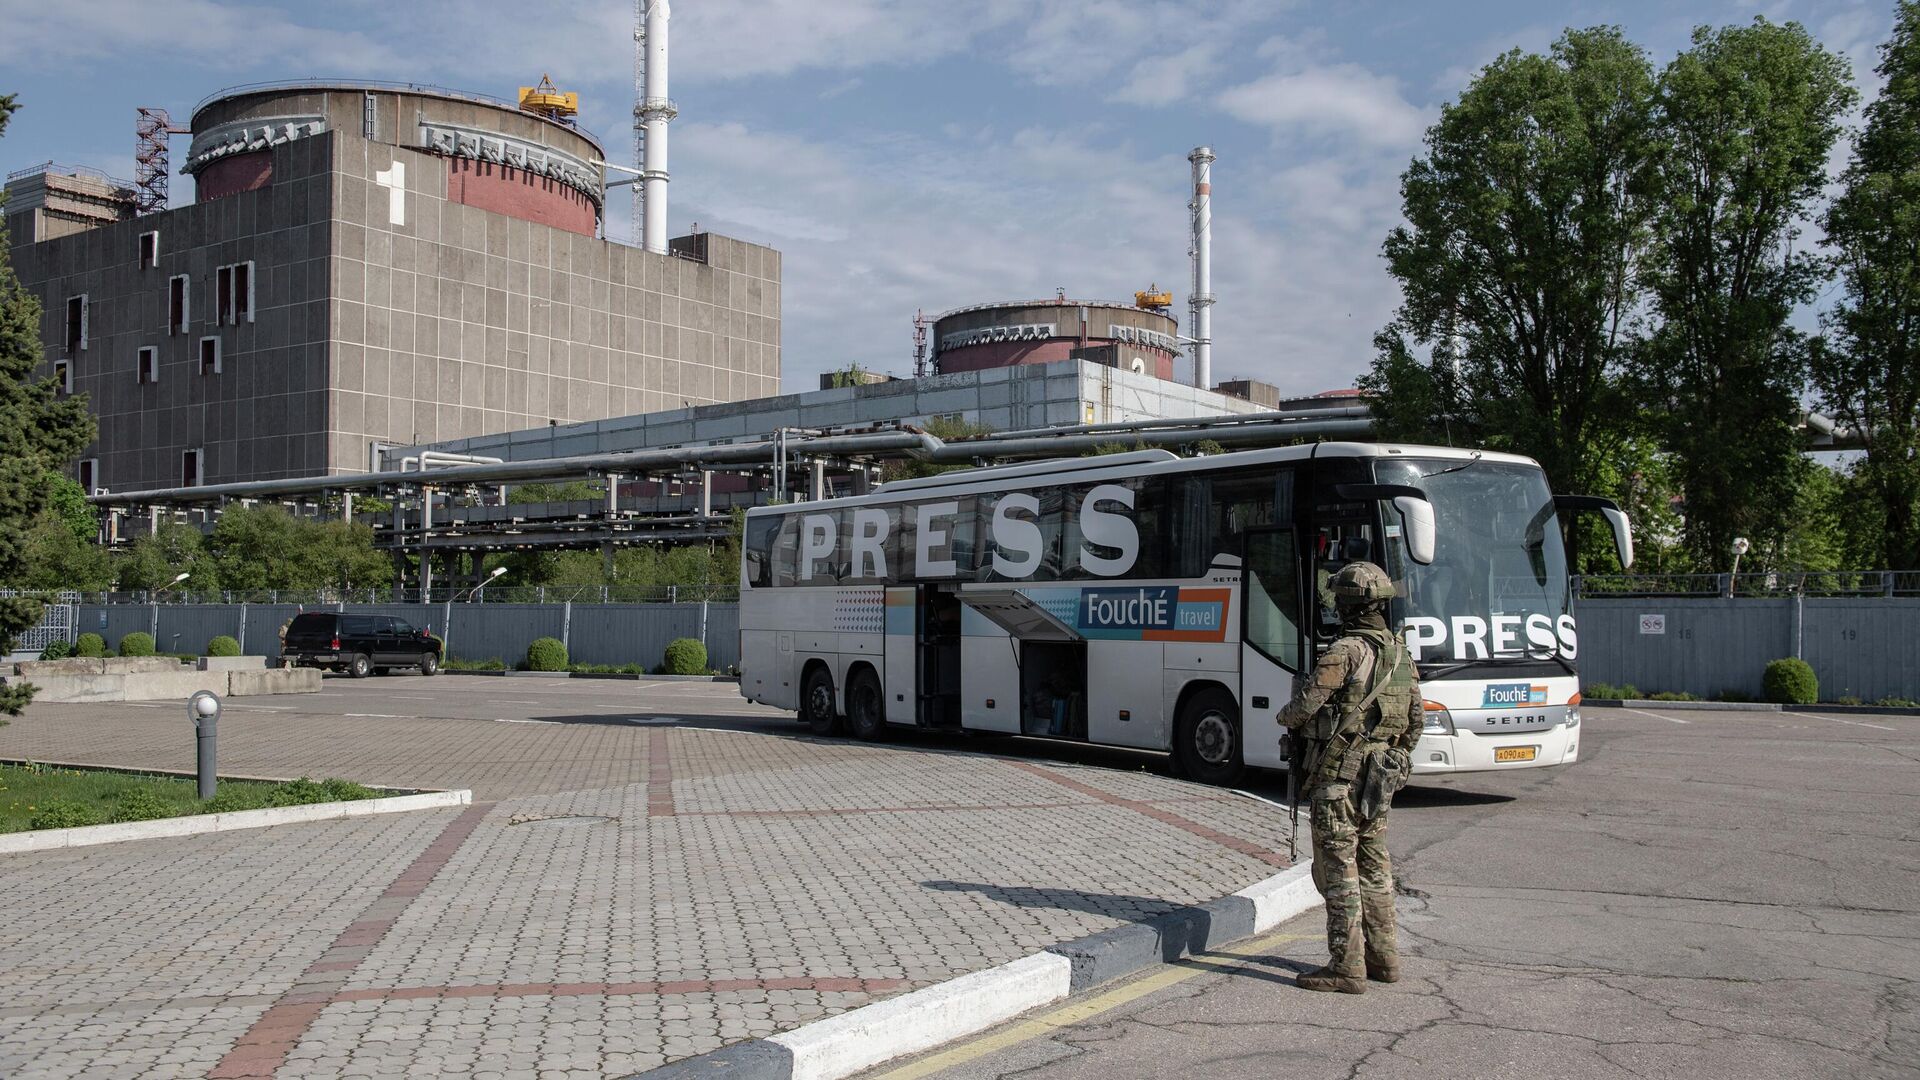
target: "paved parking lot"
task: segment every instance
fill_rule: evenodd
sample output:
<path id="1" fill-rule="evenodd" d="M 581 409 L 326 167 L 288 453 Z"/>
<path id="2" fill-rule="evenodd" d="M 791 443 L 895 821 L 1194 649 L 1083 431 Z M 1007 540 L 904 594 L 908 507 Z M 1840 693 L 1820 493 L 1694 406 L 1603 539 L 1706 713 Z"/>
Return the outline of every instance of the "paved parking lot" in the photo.
<path id="1" fill-rule="evenodd" d="M 473 807 L 4 857 L 0 959 L 11 992 L 0 1004 L 0 1074 L 11 1076 L 621 1076 L 1007 960 L 1062 940 L 1233 891 L 1277 871 L 1286 821 L 1268 803 L 1126 767 L 1153 759 L 1124 753 L 983 755 L 974 739 L 906 739 L 888 746 L 813 739 L 788 715 L 743 705 L 732 685 L 398 676 L 358 682 L 329 678 L 323 694 L 236 701 L 221 722 L 222 770 L 255 775 L 337 775 L 390 786 L 472 787 Z M 182 707 L 39 705 L 0 733 L 0 757 L 186 768 L 193 752 Z"/>
<path id="2" fill-rule="evenodd" d="M 1405 979 L 1357 998 L 1298 991 L 1291 978 L 1325 960 L 1320 912 L 1314 912 L 1245 947 L 1145 976 L 912 1063 L 876 1070 L 875 1078 L 1114 1080 L 1169 1076 L 1248 1078 L 1720 1078 L 1786 1077 L 1913 1078 L 1920 1073 L 1920 716 L 1589 710 L 1581 763 L 1572 768 L 1460 777 L 1408 788 L 1391 815 L 1390 846 L 1397 863 Z"/>

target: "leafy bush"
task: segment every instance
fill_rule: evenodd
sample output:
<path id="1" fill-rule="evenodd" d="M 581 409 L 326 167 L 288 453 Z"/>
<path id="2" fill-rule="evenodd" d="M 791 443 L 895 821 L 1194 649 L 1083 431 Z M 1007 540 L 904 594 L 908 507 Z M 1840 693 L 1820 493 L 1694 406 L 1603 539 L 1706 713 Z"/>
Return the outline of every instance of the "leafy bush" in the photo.
<path id="1" fill-rule="evenodd" d="M 1703 700 L 1698 696 L 1688 692 L 1657 692 L 1650 695 L 1647 700 L 1673 702 L 1686 702 Z"/>
<path id="2" fill-rule="evenodd" d="M 328 801 L 355 801 L 376 798 L 379 793 L 355 782 L 337 778 L 328 778 L 321 785 L 328 795 Z"/>
<path id="3" fill-rule="evenodd" d="M 549 637 L 543 637 L 532 642 L 528 648 L 526 660 L 526 671 L 559 672 L 567 671 L 569 666 L 567 649 L 560 640 Z"/>
<path id="4" fill-rule="evenodd" d="M 232 657 L 241 655 L 241 647 L 236 639 L 227 635 L 219 635 L 210 640 L 206 648 L 206 655 L 210 657 Z"/>
<path id="5" fill-rule="evenodd" d="M 1731 689 L 1727 689 L 1720 692 L 1717 696 L 1716 700 L 1729 703 L 1748 703 L 1756 700 L 1753 696 L 1743 691 Z"/>
<path id="6" fill-rule="evenodd" d="M 1582 699 L 1639 699 L 1641 695 L 1637 687 L 1630 684 L 1618 685 L 1600 682 L 1586 684 L 1582 689 Z"/>
<path id="7" fill-rule="evenodd" d="M 670 642 L 665 650 L 661 673 L 673 675 L 700 675 L 706 673 L 708 659 L 706 647 L 700 640 L 691 638 L 677 638 Z"/>
<path id="8" fill-rule="evenodd" d="M 1763 684 L 1768 701 L 1783 704 L 1810 705 L 1818 701 L 1818 682 L 1815 673 L 1809 664 L 1797 658 L 1781 658 L 1768 663 L 1763 673 Z"/>
<path id="9" fill-rule="evenodd" d="M 449 671 L 500 671 L 506 669 L 506 664 L 498 657 L 481 660 L 473 660 L 454 657 L 443 659 L 442 668 Z"/>
<path id="10" fill-rule="evenodd" d="M 96 658 L 105 656 L 106 652 L 105 640 L 99 633 L 86 632 L 79 635 L 74 646 L 74 656 Z"/>
<path id="11" fill-rule="evenodd" d="M 264 804 L 270 807 L 278 807 L 342 801 L 354 801 L 376 797 L 376 793 L 356 783 L 339 779 L 317 781 L 303 777 L 280 784 L 267 793 Z"/>
<path id="12" fill-rule="evenodd" d="M 40 660 L 55 660 L 68 658 L 73 652 L 73 644 L 62 640 L 55 640 L 44 647 L 39 656 Z"/>
<path id="13" fill-rule="evenodd" d="M 1851 695 L 1844 695 L 1834 700 L 1834 704 L 1845 706 L 1858 706 L 1864 703 L 1859 697 Z"/>
<path id="14" fill-rule="evenodd" d="M 42 806 L 30 822 L 31 829 L 71 828 L 95 825 L 100 823 L 99 817 L 92 808 L 82 803 L 65 799 L 54 799 Z"/>
<path id="15" fill-rule="evenodd" d="M 156 649 L 154 638 L 149 633 L 137 631 L 123 636 L 120 640 L 118 647 L 119 655 L 126 657 L 149 657 L 155 655 Z"/>
<path id="16" fill-rule="evenodd" d="M 116 805 L 111 818 L 112 822 L 131 822 L 152 820 L 174 816 L 174 808 L 150 788 L 125 788 L 115 799 Z"/>
<path id="17" fill-rule="evenodd" d="M 1874 704 L 1881 707 L 1914 708 L 1920 706 L 1920 704 L 1911 699 L 1889 696 L 1877 700 Z"/>

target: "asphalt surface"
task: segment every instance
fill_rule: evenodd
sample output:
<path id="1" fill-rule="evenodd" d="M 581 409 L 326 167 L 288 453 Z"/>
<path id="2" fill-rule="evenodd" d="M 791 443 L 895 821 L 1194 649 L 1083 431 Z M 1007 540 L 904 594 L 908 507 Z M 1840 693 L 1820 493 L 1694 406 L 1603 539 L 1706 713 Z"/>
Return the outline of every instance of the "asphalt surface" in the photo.
<path id="1" fill-rule="evenodd" d="M 1391 820 L 1406 978 L 1358 997 L 1305 993 L 1292 979 L 1325 959 L 1322 916 L 1316 910 L 1239 952 L 1162 970 L 871 1076 L 1107 1080 L 1134 1077 L 1687 1077 L 1920 1077 L 1920 717 L 1589 709 L 1581 762 L 1573 767 L 1423 780 L 1402 794 Z"/>

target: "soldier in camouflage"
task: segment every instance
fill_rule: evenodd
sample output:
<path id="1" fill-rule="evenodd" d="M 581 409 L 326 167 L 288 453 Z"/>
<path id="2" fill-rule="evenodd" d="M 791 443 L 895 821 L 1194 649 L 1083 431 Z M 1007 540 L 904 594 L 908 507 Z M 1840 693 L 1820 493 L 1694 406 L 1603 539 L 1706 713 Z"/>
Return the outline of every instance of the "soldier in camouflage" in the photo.
<path id="1" fill-rule="evenodd" d="M 1385 608 L 1395 589 L 1382 569 L 1365 561 L 1345 565 L 1329 582 L 1341 623 L 1342 635 L 1321 654 L 1311 675 L 1299 683 L 1295 695 L 1278 717 L 1283 726 L 1304 736 L 1306 789 L 1310 793 L 1314 883 L 1325 899 L 1330 958 L 1326 966 L 1299 977 L 1298 985 L 1310 990 L 1360 994 L 1367 979 L 1390 983 L 1399 980 L 1392 873 L 1385 838 L 1390 799 L 1411 772 L 1411 752 L 1421 733 L 1422 705 L 1415 667 L 1400 636 L 1388 628 Z"/>

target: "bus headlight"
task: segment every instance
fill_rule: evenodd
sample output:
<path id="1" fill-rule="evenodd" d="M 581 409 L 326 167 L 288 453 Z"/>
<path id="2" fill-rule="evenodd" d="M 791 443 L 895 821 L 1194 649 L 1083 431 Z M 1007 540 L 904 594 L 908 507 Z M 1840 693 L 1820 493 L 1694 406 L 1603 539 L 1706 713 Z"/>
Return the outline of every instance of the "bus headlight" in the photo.
<path id="1" fill-rule="evenodd" d="M 1581 718 L 1580 709 L 1582 698 L 1580 692 L 1575 692 L 1571 698 L 1566 708 L 1565 719 L 1566 726 L 1571 729 L 1579 726 Z"/>
<path id="2" fill-rule="evenodd" d="M 1426 700 L 1422 702 L 1423 712 L 1422 734 L 1452 735 L 1456 732 L 1449 710 L 1437 702 Z"/>

